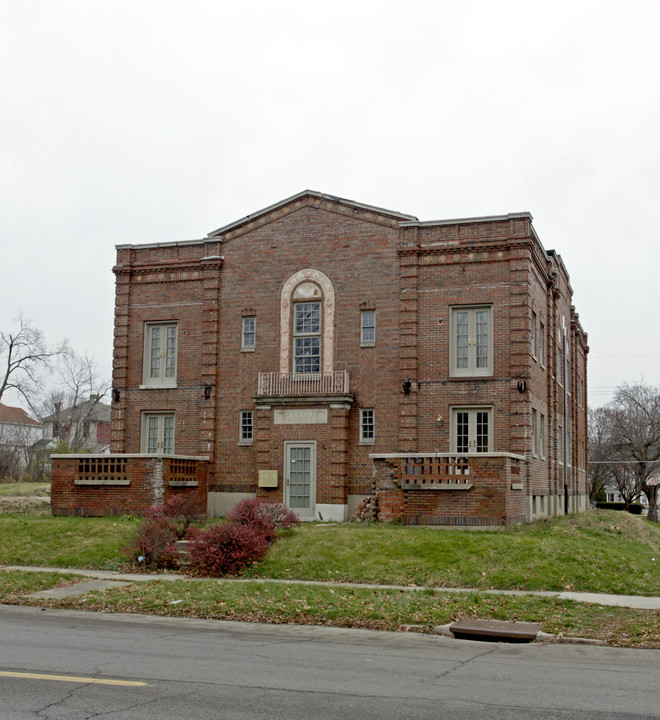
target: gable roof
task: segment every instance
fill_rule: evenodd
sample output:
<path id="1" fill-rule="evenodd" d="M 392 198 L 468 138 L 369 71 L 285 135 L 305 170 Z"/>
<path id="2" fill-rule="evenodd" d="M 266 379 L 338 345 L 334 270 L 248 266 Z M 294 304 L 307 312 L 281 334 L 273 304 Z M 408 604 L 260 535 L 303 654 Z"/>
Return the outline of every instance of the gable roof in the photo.
<path id="1" fill-rule="evenodd" d="M 0 422 L 7 423 L 27 425 L 38 427 L 42 424 L 40 423 L 29 416 L 26 411 L 19 407 L 8 406 L 0 403 Z"/>
<path id="2" fill-rule="evenodd" d="M 218 237 L 240 226 L 256 220 L 266 215 L 304 198 L 316 198 L 342 206 L 404 221 L 414 221 L 419 220 L 415 216 L 401 213 L 330 195 L 311 190 L 305 190 L 292 196 L 233 222 L 209 233 L 207 237 Z"/>
<path id="3" fill-rule="evenodd" d="M 94 398 L 91 398 L 86 401 L 81 403 L 74 408 L 67 408 L 43 418 L 43 422 L 49 422 L 60 421 L 68 418 L 72 413 L 77 418 L 84 418 L 91 421 L 110 422 L 111 418 L 111 407 L 101 402 Z"/>

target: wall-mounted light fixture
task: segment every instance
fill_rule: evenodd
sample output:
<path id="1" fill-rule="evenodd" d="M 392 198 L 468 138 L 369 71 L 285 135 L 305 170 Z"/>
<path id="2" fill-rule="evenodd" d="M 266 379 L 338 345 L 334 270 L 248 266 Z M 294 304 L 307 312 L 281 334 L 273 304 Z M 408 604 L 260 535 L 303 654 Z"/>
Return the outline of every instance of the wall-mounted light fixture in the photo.
<path id="1" fill-rule="evenodd" d="M 403 391 L 405 395 L 409 395 L 411 391 L 412 383 L 411 379 L 406 379 L 408 380 L 403 381 L 402 385 Z"/>
<path id="2" fill-rule="evenodd" d="M 526 382 L 525 380 L 520 380 L 522 381 L 518 381 L 517 386 L 519 393 L 525 393 L 527 389 Z"/>
<path id="3" fill-rule="evenodd" d="M 442 415 L 438 415 L 436 419 L 436 423 L 439 425 L 441 425 L 443 422 L 443 417 Z"/>
<path id="4" fill-rule="evenodd" d="M 204 388 L 204 398 L 207 400 L 211 398 L 211 394 L 212 386 L 207 384 Z"/>
<path id="5" fill-rule="evenodd" d="M 120 398 L 120 390 L 117 388 L 113 388 L 112 391 L 112 399 L 115 403 L 119 402 Z"/>

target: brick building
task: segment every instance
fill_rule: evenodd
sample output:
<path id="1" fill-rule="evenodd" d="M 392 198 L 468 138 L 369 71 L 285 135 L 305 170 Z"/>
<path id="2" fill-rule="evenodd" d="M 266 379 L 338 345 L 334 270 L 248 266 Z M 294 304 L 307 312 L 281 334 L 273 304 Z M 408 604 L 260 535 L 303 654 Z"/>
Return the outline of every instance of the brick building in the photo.
<path id="1" fill-rule="evenodd" d="M 558 253 L 543 250 L 528 213 L 425 223 L 414 217 L 308 190 L 216 230 L 201 240 L 117 247 L 115 329 L 111 452 L 120 454 L 175 455 L 208 459 L 208 509 L 221 516 L 240 498 L 257 495 L 282 500 L 304 517 L 340 521 L 350 518 L 358 505 L 384 519 L 397 517 L 407 523 L 473 525 L 517 522 L 587 508 L 586 449 L 586 337 L 574 308 L 568 274 Z"/>

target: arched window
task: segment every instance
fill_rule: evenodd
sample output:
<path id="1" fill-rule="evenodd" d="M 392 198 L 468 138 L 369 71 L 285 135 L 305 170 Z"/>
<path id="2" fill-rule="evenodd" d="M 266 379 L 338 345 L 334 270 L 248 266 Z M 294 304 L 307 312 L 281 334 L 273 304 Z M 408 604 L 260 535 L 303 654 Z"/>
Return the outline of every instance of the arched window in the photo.
<path id="1" fill-rule="evenodd" d="M 287 280 L 283 287 L 281 295 L 280 344 L 280 373 L 297 372 L 333 372 L 334 314 L 334 290 L 331 282 L 322 272 L 312 269 L 305 269 L 296 273 Z"/>

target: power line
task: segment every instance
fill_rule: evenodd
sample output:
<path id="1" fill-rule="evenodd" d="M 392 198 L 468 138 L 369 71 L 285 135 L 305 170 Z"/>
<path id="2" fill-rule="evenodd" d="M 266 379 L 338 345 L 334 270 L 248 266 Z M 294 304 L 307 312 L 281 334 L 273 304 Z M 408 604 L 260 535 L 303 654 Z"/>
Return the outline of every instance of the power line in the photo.
<path id="1" fill-rule="evenodd" d="M 623 358 L 646 357 L 659 357 L 660 353 L 651 353 L 649 354 L 639 354 L 621 355 L 617 355 L 595 356 L 589 355 L 589 359 L 595 359 L 618 358 Z"/>

